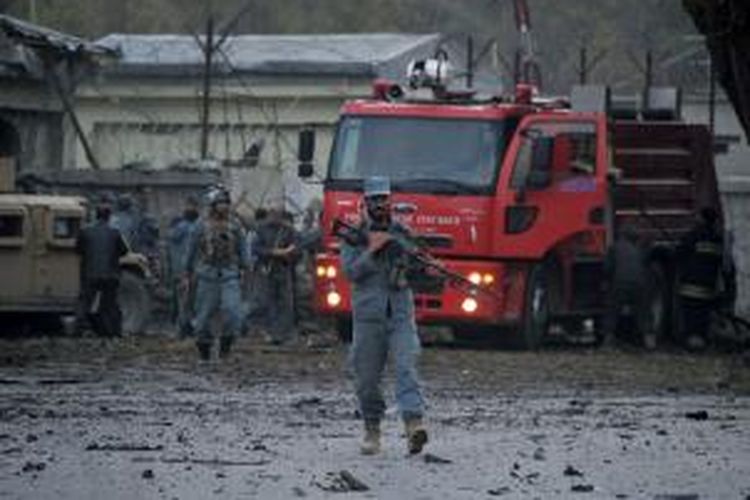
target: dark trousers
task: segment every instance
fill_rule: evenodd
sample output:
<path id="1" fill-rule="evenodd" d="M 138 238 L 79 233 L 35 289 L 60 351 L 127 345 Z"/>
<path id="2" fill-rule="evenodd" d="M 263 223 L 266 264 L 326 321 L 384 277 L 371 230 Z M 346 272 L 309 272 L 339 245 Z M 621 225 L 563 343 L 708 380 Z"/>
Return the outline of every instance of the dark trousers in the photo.
<path id="1" fill-rule="evenodd" d="M 111 337 L 122 335 L 122 315 L 117 298 L 119 284 L 119 280 L 115 278 L 87 280 L 83 288 L 83 295 L 84 311 L 87 316 L 93 330 L 97 335 Z"/>
<path id="2" fill-rule="evenodd" d="M 272 339 L 276 341 L 283 341 L 290 340 L 294 333 L 294 300 L 292 288 L 293 284 L 291 267 L 279 266 L 263 275 L 263 282 L 268 325 Z"/>
<path id="3" fill-rule="evenodd" d="M 642 336 L 657 333 L 651 331 L 650 306 L 648 292 L 642 287 L 626 286 L 624 287 L 617 287 L 609 293 L 608 302 L 608 306 L 603 325 L 604 335 L 611 338 L 616 334 L 619 321 L 623 313 L 624 309 L 629 308 L 637 330 L 636 334 Z"/>
<path id="4" fill-rule="evenodd" d="M 707 340 L 711 321 L 711 314 L 715 304 L 712 300 L 706 300 L 684 297 L 680 297 L 681 326 L 680 331 L 682 339 L 685 340 L 689 337 L 695 335 Z"/>

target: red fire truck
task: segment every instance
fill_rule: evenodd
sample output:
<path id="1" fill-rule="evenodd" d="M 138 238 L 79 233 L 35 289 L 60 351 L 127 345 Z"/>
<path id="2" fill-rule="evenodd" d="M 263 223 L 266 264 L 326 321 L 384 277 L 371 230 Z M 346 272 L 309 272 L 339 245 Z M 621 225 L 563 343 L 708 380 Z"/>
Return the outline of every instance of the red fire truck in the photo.
<path id="1" fill-rule="evenodd" d="M 422 72 L 410 84 L 434 90 L 428 99 L 419 88 L 416 97 L 407 95 L 401 87 L 384 81 L 375 82 L 372 98 L 344 103 L 324 184 L 324 250 L 316 257 L 316 306 L 319 314 L 335 316 L 342 338 L 350 331 L 350 288 L 340 268 L 339 241 L 329 234 L 334 219 L 352 220 L 357 217 L 362 179 L 375 175 L 391 178 L 394 215 L 418 234 L 423 245 L 449 269 L 494 292 L 478 294 L 440 282 L 415 294 L 417 323 L 451 325 L 456 333 L 465 336 L 499 336 L 522 348 L 536 348 L 555 325 L 554 331 L 595 330 L 605 306 L 603 260 L 615 229 L 624 222 L 638 229 L 651 246 L 654 286 L 649 291 L 656 331 L 666 331 L 669 325 L 674 271 L 669 249 L 693 222 L 699 206 L 719 206 L 709 132 L 705 126 L 687 124 L 679 120 L 679 94 L 675 89 L 651 88 L 641 107 L 617 107 L 605 87 L 578 87 L 568 99 L 539 99 L 530 85 L 518 85 L 513 96 L 478 98 L 467 92 L 451 93 L 439 84 L 441 60 L 427 60 L 411 67 Z M 300 176 L 310 175 L 313 138 L 308 131 L 300 136 Z"/>

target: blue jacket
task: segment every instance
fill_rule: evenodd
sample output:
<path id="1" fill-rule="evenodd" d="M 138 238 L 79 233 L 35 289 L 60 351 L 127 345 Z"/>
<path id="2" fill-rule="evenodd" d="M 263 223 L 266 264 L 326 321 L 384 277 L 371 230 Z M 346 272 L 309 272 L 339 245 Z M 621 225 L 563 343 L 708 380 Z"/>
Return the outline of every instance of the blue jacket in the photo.
<path id="1" fill-rule="evenodd" d="M 173 277 L 179 277 L 185 272 L 186 266 L 186 260 L 193 231 L 197 228 L 198 221 L 182 217 L 171 227 L 168 237 L 168 247 L 170 268 L 170 272 Z"/>
<path id="2" fill-rule="evenodd" d="M 413 321 L 414 311 L 413 294 L 409 286 L 398 288 L 392 286 L 390 276 L 392 270 L 389 263 L 381 251 L 373 255 L 364 243 L 356 247 L 342 242 L 341 251 L 343 270 L 352 285 L 352 309 L 354 321 L 384 321 L 389 318 L 398 321 Z M 392 223 L 388 231 L 394 234 L 401 234 L 405 231 L 402 226 Z"/>

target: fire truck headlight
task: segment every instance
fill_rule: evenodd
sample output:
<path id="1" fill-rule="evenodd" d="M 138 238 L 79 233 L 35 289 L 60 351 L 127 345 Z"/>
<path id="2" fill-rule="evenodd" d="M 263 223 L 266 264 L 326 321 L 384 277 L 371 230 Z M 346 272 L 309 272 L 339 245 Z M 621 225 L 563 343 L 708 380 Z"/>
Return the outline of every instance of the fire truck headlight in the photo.
<path id="1" fill-rule="evenodd" d="M 336 307 L 340 304 L 342 299 L 340 294 L 336 291 L 332 291 L 327 294 L 326 298 L 327 304 L 331 307 Z"/>
<path id="2" fill-rule="evenodd" d="M 466 297 L 463 302 L 461 306 L 464 312 L 469 313 L 475 313 L 478 308 L 478 303 L 476 299 L 472 297 Z"/>
<path id="3" fill-rule="evenodd" d="M 478 272 L 473 272 L 469 274 L 468 278 L 473 284 L 477 285 L 481 284 L 482 280 L 482 275 Z"/>
<path id="4" fill-rule="evenodd" d="M 332 265 L 329 265 L 325 270 L 325 274 L 327 278 L 333 279 L 337 276 L 337 272 L 336 268 Z"/>
<path id="5" fill-rule="evenodd" d="M 486 285 L 490 285 L 494 283 L 495 281 L 495 277 L 493 274 L 487 273 L 482 276 L 482 282 Z"/>
<path id="6" fill-rule="evenodd" d="M 321 278 L 325 276 L 326 274 L 326 268 L 327 267 L 320 265 L 316 267 L 316 276 Z"/>

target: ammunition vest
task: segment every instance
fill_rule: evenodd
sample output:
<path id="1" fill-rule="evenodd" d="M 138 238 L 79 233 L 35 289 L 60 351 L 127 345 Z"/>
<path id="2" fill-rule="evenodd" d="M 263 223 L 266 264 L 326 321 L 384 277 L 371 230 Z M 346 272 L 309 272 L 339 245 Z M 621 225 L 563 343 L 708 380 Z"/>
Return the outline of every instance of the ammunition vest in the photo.
<path id="1" fill-rule="evenodd" d="M 199 245 L 199 256 L 201 261 L 210 266 L 220 268 L 232 267 L 239 264 L 238 245 L 242 243 L 238 241 L 239 233 L 233 225 L 228 221 L 209 219 L 206 223 Z"/>

